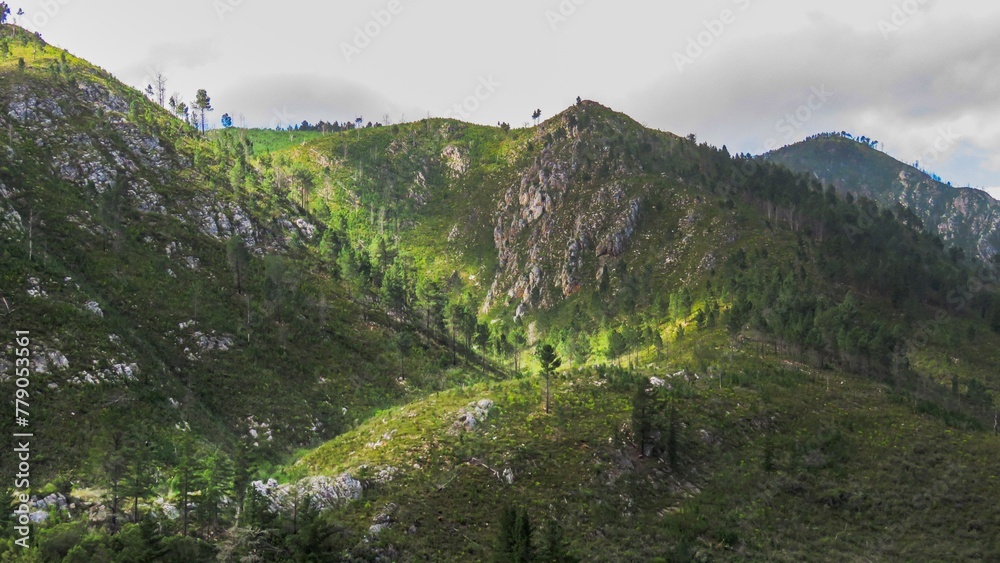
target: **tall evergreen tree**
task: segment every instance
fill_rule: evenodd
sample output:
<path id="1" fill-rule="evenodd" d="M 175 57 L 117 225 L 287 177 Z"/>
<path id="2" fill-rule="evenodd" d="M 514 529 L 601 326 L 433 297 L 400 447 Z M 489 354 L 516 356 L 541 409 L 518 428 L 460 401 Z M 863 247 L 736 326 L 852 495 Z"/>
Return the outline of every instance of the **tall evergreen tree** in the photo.
<path id="1" fill-rule="evenodd" d="M 211 100 L 205 89 L 199 89 L 196 94 L 195 108 L 199 115 L 202 133 L 204 133 L 206 128 L 205 121 L 205 114 L 214 110 L 211 104 Z"/>
<path id="2" fill-rule="evenodd" d="M 536 351 L 536 356 L 540 363 L 542 375 L 544 376 L 546 385 L 545 412 L 549 414 L 550 408 L 550 379 L 553 374 L 561 365 L 561 361 L 552 345 L 546 343 L 539 345 Z"/>
<path id="3" fill-rule="evenodd" d="M 499 563 L 525 563 L 533 560 L 532 529 L 529 517 L 526 510 L 513 507 L 507 507 L 502 510 L 498 535 L 494 553 L 494 562 Z"/>
<path id="4" fill-rule="evenodd" d="M 556 519 L 550 518 L 546 523 L 544 530 L 544 541 L 538 555 L 537 560 L 546 563 L 572 563 L 578 560 L 568 554 L 568 548 L 565 541 L 563 528 Z"/>

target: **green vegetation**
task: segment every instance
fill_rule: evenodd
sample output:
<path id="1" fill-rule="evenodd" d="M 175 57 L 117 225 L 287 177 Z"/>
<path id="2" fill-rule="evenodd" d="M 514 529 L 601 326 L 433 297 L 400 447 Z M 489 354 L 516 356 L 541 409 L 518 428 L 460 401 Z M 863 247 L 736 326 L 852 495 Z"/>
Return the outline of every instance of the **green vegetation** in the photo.
<path id="1" fill-rule="evenodd" d="M 1000 301 L 991 268 L 944 246 L 911 209 L 842 194 L 776 164 L 652 130 L 588 100 L 533 128 L 487 127 L 440 119 L 372 127 L 321 123 L 284 130 L 204 129 L 212 101 L 203 90 L 190 107 L 174 98 L 164 106 L 162 82 L 142 94 L 16 27 L 3 26 L 0 40 L 0 311 L 4 328 L 32 331 L 34 451 L 31 495 L 48 500 L 28 553 L 13 545 L 13 520 L 4 520 L 0 558 L 25 561 L 592 560 L 801 560 L 828 554 L 849 558 L 948 560 L 997 558 L 994 472 Z M 9 455 L 0 469 L 14 473 Z"/>
<path id="2" fill-rule="evenodd" d="M 812 175 L 842 194 L 865 197 L 898 215 L 903 215 L 905 222 L 939 237 L 942 245 L 955 246 L 953 257 L 990 261 L 1000 247 L 1000 237 L 993 219 L 1000 205 L 986 193 L 972 188 L 958 188 L 943 183 L 940 177 L 920 169 L 920 163 L 905 164 L 869 146 L 871 141 L 863 137 L 856 139 L 845 133 L 819 135 L 802 142 L 763 155 L 763 159 L 781 164 L 794 171 Z M 882 211 L 862 214 L 852 228 L 862 229 Z"/>

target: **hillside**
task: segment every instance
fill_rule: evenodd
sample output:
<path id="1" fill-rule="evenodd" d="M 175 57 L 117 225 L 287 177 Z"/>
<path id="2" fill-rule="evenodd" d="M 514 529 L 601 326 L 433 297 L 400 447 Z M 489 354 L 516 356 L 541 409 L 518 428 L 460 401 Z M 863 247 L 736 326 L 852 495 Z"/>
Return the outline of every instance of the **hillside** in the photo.
<path id="1" fill-rule="evenodd" d="M 992 427 L 1000 384 L 1000 301 L 992 272 L 946 249 L 906 211 L 848 199 L 785 167 L 643 127 L 627 116 L 585 99 L 535 128 L 489 127 L 439 119 L 323 134 L 227 129 L 204 134 L 90 64 L 5 25 L 11 56 L 0 61 L 0 323 L 6 332 L 31 331 L 34 549 L 20 552 L 7 520 L 1 557 L 24 561 L 485 560 L 532 528 L 539 557 L 554 560 L 803 560 L 823 553 L 886 559 L 990 559 L 998 556 L 991 461 L 1000 447 Z M 544 378 L 535 352 L 550 343 L 563 365 Z M 3 380 L 10 382 L 17 360 L 13 341 L 0 361 Z M 15 459 L 6 456 L 0 469 L 13 475 Z M 4 430 L 14 433 L 12 400 Z"/>
<path id="2" fill-rule="evenodd" d="M 458 552 L 475 559 L 489 556 L 498 514 L 512 498 L 529 507 L 542 533 L 549 518 L 565 530 L 569 552 L 585 559 L 615 560 L 761 557 L 794 560 L 816 551 L 869 555 L 876 543 L 885 558 L 960 557 L 950 542 L 915 544 L 877 539 L 871 531 L 902 524 L 904 538 L 916 534 L 905 506 L 884 507 L 889 498 L 917 498 L 924 488 L 890 491 L 892 468 L 901 461 L 886 443 L 889 435 L 917 447 L 910 439 L 932 428 L 960 427 L 986 449 L 997 447 L 991 436 L 975 430 L 990 423 L 978 394 L 997 389 L 987 342 L 996 342 L 997 317 L 991 296 L 977 291 L 957 309 L 947 301 L 971 276 L 905 214 L 884 214 L 867 202 L 847 203 L 798 175 L 650 129 L 597 104 L 585 101 L 532 130 L 510 132 L 452 122 L 432 121 L 317 140 L 297 150 L 297 157 L 331 179 L 330 212 L 369 207 L 400 250 L 430 272 L 458 272 L 471 301 L 491 323 L 482 343 L 507 342 L 520 328 L 555 343 L 573 365 L 629 364 L 635 370 L 615 377 L 606 366 L 568 370 L 557 385 L 555 413 L 547 416 L 539 378 L 467 389 L 394 410 L 306 455 L 292 470 L 295 475 L 365 475 L 366 502 L 335 511 L 337 521 L 378 541 L 367 556 L 445 557 Z M 647 458 L 636 434 L 636 392 L 653 379 L 670 382 L 660 405 L 675 405 L 687 446 L 671 468 L 667 446 Z M 813 520 L 816 506 L 844 507 L 854 498 L 873 504 L 845 510 L 868 519 L 862 522 L 835 515 L 838 540 L 793 524 Z M 745 408 L 775 409 L 774 425 L 758 421 L 720 445 L 705 437 L 732 431 L 734 413 Z M 485 400 L 499 407 L 471 430 L 454 426 Z M 815 491 L 810 458 L 827 468 L 829 448 L 852 469 L 833 464 Z M 770 479 L 775 446 L 790 465 Z M 788 479 L 813 483 L 793 492 L 778 492 Z M 695 384 L 689 387 L 668 378 L 684 369 Z M 655 433 L 665 440 L 671 424 L 660 417 Z M 697 435 L 718 447 L 707 453 L 697 446 Z M 887 418 L 854 424 L 875 410 Z M 901 438 L 888 428 L 921 428 Z M 748 458 L 771 469 L 746 471 Z M 933 517 L 949 520 L 957 513 L 944 508 Z M 860 428 L 885 429 L 879 439 Z M 972 558 L 985 546 L 973 540 Z"/>
<path id="3" fill-rule="evenodd" d="M 413 355 L 401 365 L 395 344 L 398 325 L 384 315 L 372 315 L 351 299 L 318 253 L 324 229 L 291 201 L 277 197 L 264 201 L 234 188 L 228 174 L 234 165 L 243 166 L 247 177 L 259 182 L 258 170 L 232 157 L 161 108 L 93 66 L 8 25 L 12 55 L 0 63 L 0 196 L 3 242 L 0 257 L 4 331 L 31 331 L 33 423 L 37 425 L 35 470 L 39 487 L 51 480 L 107 487 L 107 447 L 124 460 L 135 454 L 136 444 L 155 445 L 157 464 L 168 477 L 175 466 L 178 437 L 191 429 L 203 454 L 218 450 L 232 469 L 245 473 L 258 463 L 276 462 L 295 449 L 333 436 L 374 409 L 398 402 L 419 390 L 399 384 L 400 370 L 439 373 L 451 355 L 435 338 L 412 336 Z M 13 373 L 14 343 L 8 339 L 0 364 L 7 382 Z M 5 456 L 2 467 L 9 472 L 15 460 Z"/>
<path id="4" fill-rule="evenodd" d="M 781 164 L 795 171 L 810 175 L 825 184 L 834 186 L 841 195 L 850 191 L 853 195 L 867 197 L 890 209 L 900 204 L 911 210 L 923 223 L 925 227 L 939 234 L 945 243 L 959 247 L 969 255 L 988 261 L 1000 251 L 1000 203 L 984 191 L 968 188 L 953 188 L 934 179 L 924 172 L 854 140 L 838 136 L 820 136 L 767 153 L 762 158 Z"/>

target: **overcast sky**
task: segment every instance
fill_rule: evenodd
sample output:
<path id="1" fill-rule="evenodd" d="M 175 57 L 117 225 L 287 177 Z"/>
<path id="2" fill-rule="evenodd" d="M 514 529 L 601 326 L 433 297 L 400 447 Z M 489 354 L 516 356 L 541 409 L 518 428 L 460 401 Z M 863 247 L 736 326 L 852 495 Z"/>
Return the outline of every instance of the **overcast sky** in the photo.
<path id="1" fill-rule="evenodd" d="M 143 88 L 156 68 L 168 75 L 168 89 L 191 101 L 197 88 L 206 88 L 214 101 L 216 123 L 225 111 L 249 126 L 355 119 L 396 121 L 448 115 L 491 125 L 502 120 L 520 127 L 538 107 L 546 118 L 565 109 L 579 96 L 601 102 L 649 126 L 755 154 L 824 131 L 845 130 L 881 141 L 883 150 L 904 161 L 915 162 L 957 185 L 1000 187 L 1000 3 L 975 0 L 845 0 L 818 3 L 795 0 L 652 1 L 648 0 L 367 0 L 346 2 L 231 0 L 175 0 L 168 2 L 109 0 L 10 0 L 12 7 L 26 12 L 19 22 L 51 42 L 104 67 L 129 84 Z"/>

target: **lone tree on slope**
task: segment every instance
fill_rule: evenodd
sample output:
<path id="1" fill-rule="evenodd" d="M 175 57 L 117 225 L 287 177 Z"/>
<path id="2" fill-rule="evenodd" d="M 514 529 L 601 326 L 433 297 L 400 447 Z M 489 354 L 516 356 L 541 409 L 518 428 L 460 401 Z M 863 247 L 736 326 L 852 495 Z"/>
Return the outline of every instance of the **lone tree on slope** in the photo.
<path id="1" fill-rule="evenodd" d="M 214 110 L 214 109 L 211 105 L 211 100 L 204 88 L 197 91 L 195 104 L 195 108 L 200 117 L 202 133 L 204 134 L 205 130 L 205 114 Z"/>
<path id="2" fill-rule="evenodd" d="M 546 383 L 546 395 L 545 412 L 549 414 L 550 406 L 550 380 L 551 376 L 561 365 L 561 361 L 557 355 L 553 346 L 549 344 L 541 344 L 537 349 L 536 356 L 541 365 L 541 371 Z"/>

